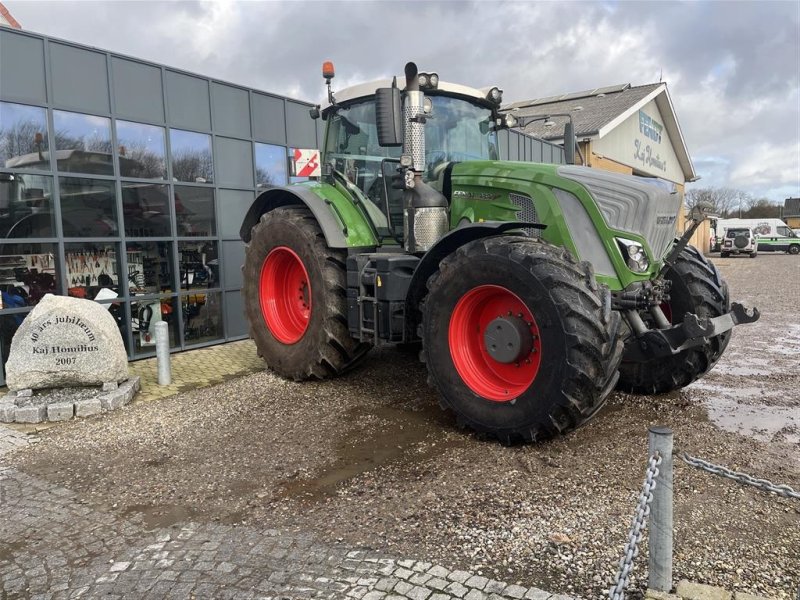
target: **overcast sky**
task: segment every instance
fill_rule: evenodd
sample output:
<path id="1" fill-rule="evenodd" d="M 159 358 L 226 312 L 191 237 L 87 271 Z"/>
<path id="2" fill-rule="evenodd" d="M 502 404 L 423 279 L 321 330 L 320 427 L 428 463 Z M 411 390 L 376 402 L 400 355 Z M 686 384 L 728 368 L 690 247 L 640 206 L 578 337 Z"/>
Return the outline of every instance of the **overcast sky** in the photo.
<path id="1" fill-rule="evenodd" d="M 401 72 L 406 61 L 415 60 L 422 70 L 436 70 L 443 79 L 480 87 L 497 84 L 505 90 L 504 101 L 509 102 L 622 83 L 640 84 L 666 80 L 696 169 L 702 180 L 695 186 L 731 186 L 776 201 L 800 194 L 800 2 L 552 2 L 532 3 L 478 2 L 164 2 L 59 2 L 4 0 L 5 5 L 25 29 L 158 62 L 229 81 L 310 101 L 322 101 L 324 91 L 319 67 L 324 59 L 335 61 L 337 88 Z"/>

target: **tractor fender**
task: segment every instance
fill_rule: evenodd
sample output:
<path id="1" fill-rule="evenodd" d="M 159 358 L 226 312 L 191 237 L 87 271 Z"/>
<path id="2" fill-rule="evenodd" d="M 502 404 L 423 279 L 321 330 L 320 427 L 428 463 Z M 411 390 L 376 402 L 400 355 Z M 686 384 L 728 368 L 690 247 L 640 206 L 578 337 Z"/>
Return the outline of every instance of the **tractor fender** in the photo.
<path id="1" fill-rule="evenodd" d="M 460 247 L 476 239 L 503 234 L 511 230 L 518 230 L 522 228 L 546 229 L 546 225 L 537 223 L 513 222 L 481 222 L 462 225 L 451 231 L 441 238 L 420 260 L 412 276 L 406 298 L 406 315 L 407 339 L 413 339 L 416 335 L 419 313 L 419 305 L 427 293 L 426 282 L 437 271 L 442 260 Z"/>
<path id="2" fill-rule="evenodd" d="M 335 216 L 332 209 L 326 206 L 326 201 L 312 191 L 301 186 L 293 187 L 281 187 L 269 188 L 259 195 L 253 203 L 247 213 L 240 229 L 240 237 L 246 243 L 250 242 L 252 229 L 259 221 L 262 215 L 278 207 L 290 205 L 304 205 L 312 212 L 324 235 L 327 246 L 331 248 L 347 248 L 346 228 Z"/>

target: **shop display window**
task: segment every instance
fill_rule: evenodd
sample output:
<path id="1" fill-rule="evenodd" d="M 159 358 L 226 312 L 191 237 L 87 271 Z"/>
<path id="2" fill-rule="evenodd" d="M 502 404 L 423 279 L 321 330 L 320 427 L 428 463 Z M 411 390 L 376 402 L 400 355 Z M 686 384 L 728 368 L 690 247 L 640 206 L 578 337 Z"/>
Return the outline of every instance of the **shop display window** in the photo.
<path id="1" fill-rule="evenodd" d="M 183 319 L 184 340 L 186 345 L 200 344 L 223 338 L 224 333 L 223 328 L 222 301 L 220 291 L 211 293 L 195 293 L 181 296 L 181 300 Z"/>
<path id="2" fill-rule="evenodd" d="M 213 165 L 210 135 L 175 129 L 170 129 L 170 144 L 172 171 L 172 176 L 174 181 L 202 183 L 213 183 Z"/>
<path id="3" fill-rule="evenodd" d="M 287 180 L 287 157 L 285 147 L 259 143 L 255 143 L 256 175 L 256 182 L 258 187 L 263 187 L 273 185 L 285 185 Z"/>
<path id="4" fill-rule="evenodd" d="M 118 235 L 116 192 L 114 181 L 72 177 L 59 177 L 59 186 L 63 231 L 65 237 L 109 237 Z"/>
<path id="5" fill-rule="evenodd" d="M 216 232 L 216 223 L 214 201 L 214 190 L 201 187 L 175 185 L 174 197 L 178 236 L 213 236 Z"/>
<path id="6" fill-rule="evenodd" d="M 125 235 L 129 237 L 165 237 L 171 235 L 171 224 L 169 200 L 169 185 L 144 183 L 123 182 L 122 190 L 123 215 Z"/>
<path id="7" fill-rule="evenodd" d="M 0 244 L 0 288 L 1 296 L 0 309 L 9 309 L 33 306 L 47 293 L 59 294 L 59 277 L 57 267 L 55 244 L 42 244 L 20 243 L 18 244 Z"/>
<path id="8" fill-rule="evenodd" d="M 177 302 L 175 297 L 164 297 L 131 300 L 131 329 L 133 336 L 134 354 L 139 355 L 155 353 L 155 339 L 156 323 L 163 321 L 169 324 L 169 339 L 171 348 L 178 347 L 179 336 Z"/>
<path id="9" fill-rule="evenodd" d="M 100 300 L 110 300 L 123 294 L 119 275 L 120 270 L 119 257 L 119 244 L 109 243 L 65 243 L 65 269 L 69 296 L 85 299 Z"/>
<path id="10" fill-rule="evenodd" d="M 116 127 L 120 175 L 126 177 L 166 179 L 165 144 L 165 131 L 163 127 L 120 120 L 116 120 Z"/>
<path id="11" fill-rule="evenodd" d="M 6 168 L 23 169 L 37 169 L 50 170 L 49 141 L 47 124 L 46 109 L 39 107 L 6 102 L 0 102 L 0 164 Z"/>
<path id="12" fill-rule="evenodd" d="M 53 178 L 48 176 L 16 173 L 0 173 L 0 238 L 39 238 L 55 236 L 55 219 L 52 198 Z"/>
<path id="13" fill-rule="evenodd" d="M 174 276 L 172 250 L 172 242 L 148 242 L 134 243 L 128 242 L 126 251 L 127 265 L 127 280 L 130 295 L 155 294 L 172 291 L 174 287 Z"/>
<path id="14" fill-rule="evenodd" d="M 125 303 L 119 300 L 115 300 L 97 300 L 99 304 L 100 304 L 107 309 L 117 325 L 118 326 L 123 343 L 127 353 L 129 350 L 129 343 L 127 335 L 127 329 L 128 323 L 125 314 Z"/>
<path id="15" fill-rule="evenodd" d="M 64 111 L 53 110 L 54 134 L 57 167 L 59 171 L 103 175 L 113 175 L 112 143 L 110 122 L 109 118 Z"/>
<path id="16" fill-rule="evenodd" d="M 203 289 L 220 287 L 218 243 L 214 241 L 183 241 L 178 243 L 180 275 L 180 285 L 182 289 Z"/>

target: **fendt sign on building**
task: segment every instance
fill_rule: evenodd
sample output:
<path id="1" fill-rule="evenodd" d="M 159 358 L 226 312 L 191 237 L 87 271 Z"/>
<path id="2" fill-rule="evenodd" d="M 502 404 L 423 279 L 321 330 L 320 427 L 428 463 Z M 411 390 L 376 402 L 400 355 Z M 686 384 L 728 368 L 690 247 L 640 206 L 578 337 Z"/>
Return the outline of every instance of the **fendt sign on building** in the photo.
<path id="1" fill-rule="evenodd" d="M 626 119 L 606 135 L 593 142 L 593 151 L 609 159 L 635 167 L 638 171 L 676 183 L 684 184 L 685 176 L 675 153 L 673 143 L 664 125 L 664 121 L 655 101 L 651 101 Z"/>

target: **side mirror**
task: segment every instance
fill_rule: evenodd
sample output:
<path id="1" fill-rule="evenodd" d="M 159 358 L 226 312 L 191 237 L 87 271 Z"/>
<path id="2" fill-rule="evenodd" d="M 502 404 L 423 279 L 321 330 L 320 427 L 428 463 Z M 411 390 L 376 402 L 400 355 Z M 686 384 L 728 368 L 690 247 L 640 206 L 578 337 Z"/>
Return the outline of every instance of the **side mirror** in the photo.
<path id="1" fill-rule="evenodd" d="M 564 129 L 564 144 L 565 160 L 567 164 L 575 165 L 575 150 L 577 142 L 573 124 L 571 120 L 568 120 Z"/>
<path id="2" fill-rule="evenodd" d="M 378 142 L 381 147 L 393 147 L 402 146 L 403 140 L 401 91 L 395 86 L 387 88 L 380 88 L 376 90 L 376 123 L 378 138 Z"/>

